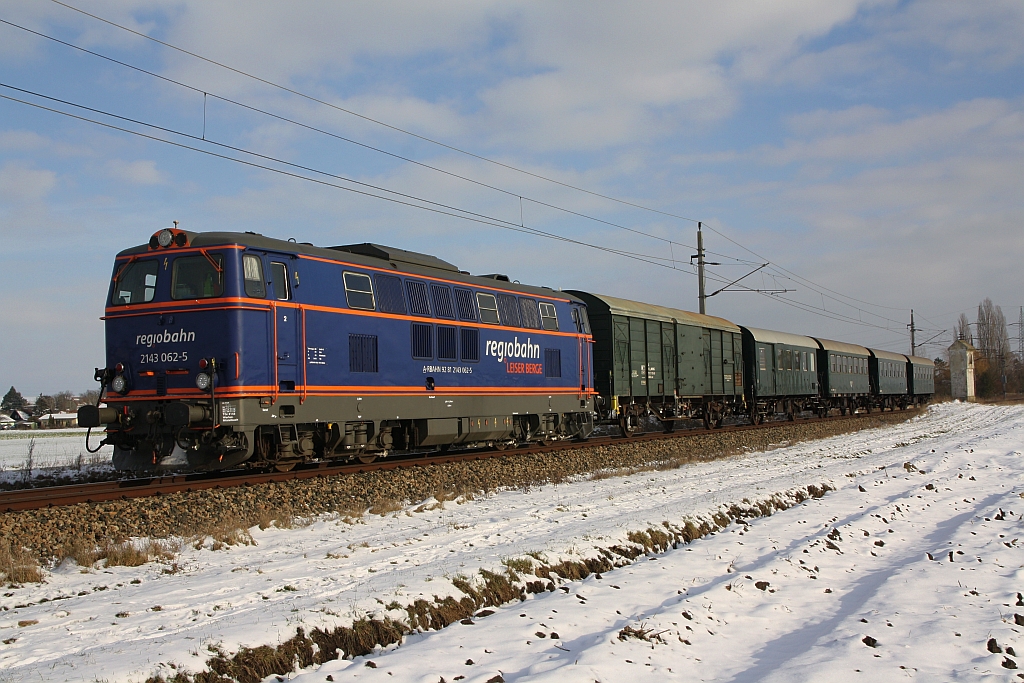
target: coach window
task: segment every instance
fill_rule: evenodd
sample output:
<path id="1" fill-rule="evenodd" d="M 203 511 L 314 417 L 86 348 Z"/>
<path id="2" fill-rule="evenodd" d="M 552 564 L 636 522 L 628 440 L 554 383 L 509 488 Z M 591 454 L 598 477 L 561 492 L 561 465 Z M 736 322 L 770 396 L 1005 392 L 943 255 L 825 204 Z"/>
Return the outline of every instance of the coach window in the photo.
<path id="1" fill-rule="evenodd" d="M 111 303 L 115 305 L 125 305 L 149 302 L 154 300 L 158 268 L 158 262 L 154 260 L 142 260 L 129 263 L 121 267 L 115 278 Z"/>
<path id="2" fill-rule="evenodd" d="M 253 298 L 263 298 L 266 296 L 265 283 L 263 279 L 263 272 L 261 258 L 255 255 L 248 254 L 243 257 L 244 290 L 247 296 Z"/>
<path id="3" fill-rule="evenodd" d="M 286 264 L 278 262 L 271 262 L 271 279 L 274 290 L 275 298 L 279 300 L 287 300 L 291 299 L 287 268 Z"/>
<path id="4" fill-rule="evenodd" d="M 759 355 L 759 370 L 763 371 L 767 370 L 765 347 L 758 347 Z"/>
<path id="5" fill-rule="evenodd" d="M 808 370 L 813 373 L 815 369 L 814 366 L 815 353 L 813 351 L 808 354 Z"/>
<path id="6" fill-rule="evenodd" d="M 496 296 L 482 292 L 478 292 L 476 296 L 479 309 L 481 322 L 493 324 L 499 324 L 499 319 Z"/>
<path id="7" fill-rule="evenodd" d="M 375 305 L 371 281 L 369 276 L 357 273 L 346 272 L 343 276 L 348 306 L 355 309 L 371 310 L 375 310 Z"/>
<path id="8" fill-rule="evenodd" d="M 204 255 L 180 257 L 175 260 L 172 271 L 172 298 L 176 300 L 208 298 L 221 296 L 223 292 L 223 257 L 219 255 Z"/>
<path id="9" fill-rule="evenodd" d="M 541 302 L 539 306 L 543 329 L 553 331 L 559 331 L 556 308 L 553 304 Z"/>

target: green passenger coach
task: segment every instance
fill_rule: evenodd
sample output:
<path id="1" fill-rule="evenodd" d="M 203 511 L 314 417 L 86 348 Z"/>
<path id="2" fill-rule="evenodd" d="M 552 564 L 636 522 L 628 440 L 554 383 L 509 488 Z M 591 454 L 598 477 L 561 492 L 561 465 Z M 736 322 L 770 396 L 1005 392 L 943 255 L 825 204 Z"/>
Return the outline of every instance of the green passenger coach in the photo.
<path id="1" fill-rule="evenodd" d="M 816 358 L 818 346 L 813 338 L 782 332 L 754 328 L 742 327 L 743 349 L 747 372 L 750 377 L 747 402 L 750 419 L 754 425 L 777 413 L 783 413 L 790 421 L 801 411 L 818 408 L 818 397 L 819 391 Z"/>
<path id="2" fill-rule="evenodd" d="M 744 412 L 742 341 L 739 327 L 722 318 L 580 291 L 570 290 L 566 292 L 581 299 L 587 304 L 594 342 L 594 369 L 595 387 L 601 397 L 599 418 L 618 422 L 626 435 L 641 431 L 647 416 L 654 415 L 669 432 L 679 419 L 702 419 L 706 427 L 720 427 L 726 415 Z"/>

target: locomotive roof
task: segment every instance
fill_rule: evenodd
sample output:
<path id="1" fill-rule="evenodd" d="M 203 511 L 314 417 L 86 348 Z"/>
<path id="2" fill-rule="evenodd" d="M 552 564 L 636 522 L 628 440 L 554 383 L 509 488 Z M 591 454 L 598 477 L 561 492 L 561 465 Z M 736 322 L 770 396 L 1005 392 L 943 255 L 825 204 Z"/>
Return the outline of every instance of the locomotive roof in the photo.
<path id="1" fill-rule="evenodd" d="M 907 357 L 901 354 L 869 348 L 869 351 L 877 358 L 905 363 L 907 361 Z"/>
<path id="2" fill-rule="evenodd" d="M 749 327 L 742 327 L 742 329 L 750 333 L 754 340 L 759 342 L 775 344 L 784 344 L 794 346 L 809 347 L 813 349 L 818 348 L 814 338 L 789 333 Z"/>
<path id="3" fill-rule="evenodd" d="M 288 253 L 296 253 L 339 262 L 461 282 L 474 286 L 577 301 L 575 297 L 563 292 L 544 287 L 528 285 L 510 281 L 506 276 L 494 275 L 472 275 L 452 264 L 434 256 L 371 243 L 323 247 L 318 247 L 310 243 L 300 243 L 272 238 L 253 232 L 193 232 L 183 231 L 188 237 L 189 247 L 212 247 L 228 245 L 239 245 L 257 249 L 263 249 Z M 165 249 L 153 252 L 147 243 L 121 251 L 118 256 L 153 253 L 165 253 Z"/>
<path id="4" fill-rule="evenodd" d="M 922 357 L 911 355 L 904 356 L 914 365 L 924 365 L 934 367 L 934 361 L 930 359 Z"/>
<path id="5" fill-rule="evenodd" d="M 739 332 L 739 327 L 725 319 L 677 309 L 665 307 L 608 296 L 573 290 L 566 290 L 585 301 L 591 314 L 598 312 L 607 312 L 614 315 L 622 315 L 666 322 L 672 322 L 728 331 Z"/>
<path id="6" fill-rule="evenodd" d="M 870 351 L 865 347 L 837 341 L 820 338 L 815 338 L 823 350 L 841 353 L 868 356 Z"/>

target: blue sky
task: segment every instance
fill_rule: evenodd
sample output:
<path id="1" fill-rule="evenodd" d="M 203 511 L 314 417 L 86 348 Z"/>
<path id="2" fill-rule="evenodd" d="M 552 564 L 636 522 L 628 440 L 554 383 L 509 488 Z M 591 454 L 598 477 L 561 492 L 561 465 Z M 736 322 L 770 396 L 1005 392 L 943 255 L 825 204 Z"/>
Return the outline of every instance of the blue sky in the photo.
<path id="1" fill-rule="evenodd" d="M 708 312 L 745 324 L 829 337 L 904 352 L 910 349 L 905 324 L 913 307 L 923 340 L 952 327 L 957 316 L 988 296 L 1015 322 L 1021 305 L 1024 209 L 1024 3 L 857 0 L 693 3 L 350 2 L 279 4 L 75 0 L 74 7 L 325 102 L 335 109 L 184 54 L 49 1 L 1 2 L 0 29 L 0 83 L 201 137 L 195 141 L 0 88 L 0 93 L 230 156 L 217 142 L 300 165 L 595 245 L 643 255 L 638 259 L 423 211 L 243 165 L 0 99 L 0 365 L 0 383 L 30 394 L 89 388 L 93 366 L 103 363 L 102 309 L 113 254 L 177 220 L 186 230 L 247 230 L 324 245 L 373 241 L 437 255 L 475 273 L 504 272 L 523 282 L 601 292 L 695 311 L 697 284 L 689 264 L 696 224 L 664 213 L 705 221 L 705 246 L 716 255 L 709 292 L 765 261 L 772 265 L 743 282 L 786 294 L 723 293 L 709 300 Z M 227 103 L 228 99 L 472 179 L 474 184 Z M 340 111 L 345 109 L 513 167 L 498 166 Z M 173 84 L 24 31 L 30 29 L 182 83 Z M 657 213 L 571 189 L 568 184 L 663 212 Z"/>

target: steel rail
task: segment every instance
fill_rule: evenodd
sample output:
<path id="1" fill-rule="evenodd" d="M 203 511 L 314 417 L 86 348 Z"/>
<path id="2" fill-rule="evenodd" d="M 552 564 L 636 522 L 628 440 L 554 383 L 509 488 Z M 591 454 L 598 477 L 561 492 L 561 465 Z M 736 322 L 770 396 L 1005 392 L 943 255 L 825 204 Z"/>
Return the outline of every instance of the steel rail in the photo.
<path id="1" fill-rule="evenodd" d="M 671 439 L 681 439 L 764 428 L 770 426 L 800 425 L 854 420 L 871 414 L 773 421 L 756 426 L 748 424 L 731 425 L 712 430 L 696 429 L 667 432 L 646 432 L 631 437 L 611 436 L 593 437 L 584 441 L 560 441 L 547 445 L 540 444 L 506 450 L 488 449 L 386 458 L 370 463 L 343 463 L 320 462 L 301 466 L 287 472 L 243 471 L 234 470 L 208 473 L 172 474 L 111 481 L 22 489 L 0 492 L 0 512 L 14 512 L 162 495 L 211 489 L 222 489 L 296 480 L 327 477 L 379 470 L 387 470 L 566 450 Z"/>

